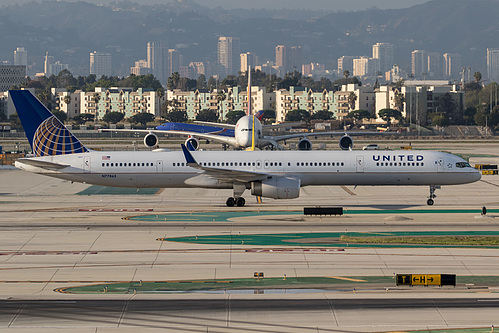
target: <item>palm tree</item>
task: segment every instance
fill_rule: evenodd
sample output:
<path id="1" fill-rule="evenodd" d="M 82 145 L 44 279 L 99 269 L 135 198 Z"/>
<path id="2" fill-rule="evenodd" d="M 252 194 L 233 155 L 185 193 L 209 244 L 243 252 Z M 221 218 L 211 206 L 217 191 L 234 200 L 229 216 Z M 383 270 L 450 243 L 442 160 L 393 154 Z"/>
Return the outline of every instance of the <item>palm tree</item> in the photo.
<path id="1" fill-rule="evenodd" d="M 353 92 L 350 92 L 349 96 L 348 94 L 348 103 L 351 110 L 354 110 L 355 108 L 355 104 L 357 99 L 357 95 Z"/>
<path id="2" fill-rule="evenodd" d="M 482 76 L 481 72 L 475 72 L 474 75 L 473 75 L 476 81 L 476 83 L 479 83 L 482 78 Z"/>
<path id="3" fill-rule="evenodd" d="M 343 71 L 343 75 L 345 78 L 345 85 L 349 84 L 348 83 L 348 77 L 350 76 L 350 72 L 349 70 L 345 70 Z"/>
<path id="4" fill-rule="evenodd" d="M 100 94 L 98 93 L 94 93 L 93 95 L 95 106 L 95 113 L 94 122 L 95 126 L 97 124 L 98 116 L 98 104 L 101 98 Z"/>
<path id="5" fill-rule="evenodd" d="M 218 104 L 217 104 L 219 112 L 217 113 L 221 114 L 221 105 L 224 100 L 226 100 L 227 96 L 223 90 L 221 90 L 217 92 L 217 100 Z"/>
<path id="6" fill-rule="evenodd" d="M 402 112 L 403 110 L 403 106 L 405 102 L 405 97 L 402 93 L 397 90 L 395 93 L 395 95 L 394 99 L 395 105 L 398 111 Z"/>

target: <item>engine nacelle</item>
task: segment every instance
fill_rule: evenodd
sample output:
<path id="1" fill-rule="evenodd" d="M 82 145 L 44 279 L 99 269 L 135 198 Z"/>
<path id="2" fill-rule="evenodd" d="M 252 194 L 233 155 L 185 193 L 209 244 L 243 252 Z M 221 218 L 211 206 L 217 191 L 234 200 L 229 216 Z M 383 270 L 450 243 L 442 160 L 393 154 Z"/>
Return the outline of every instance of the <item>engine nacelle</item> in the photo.
<path id="1" fill-rule="evenodd" d="M 300 180 L 292 178 L 284 177 L 277 177 L 279 178 L 270 179 L 259 182 L 251 182 L 251 194 L 257 196 L 278 199 L 289 199 L 298 198 L 300 193 Z"/>
<path id="2" fill-rule="evenodd" d="M 306 138 L 302 138 L 298 143 L 298 150 L 303 151 L 307 151 L 312 150 L 312 142 Z"/>
<path id="3" fill-rule="evenodd" d="M 343 150 L 351 150 L 349 149 L 353 148 L 353 139 L 348 135 L 344 135 L 344 136 L 340 138 L 339 143 L 340 148 Z"/>
<path id="4" fill-rule="evenodd" d="M 195 150 L 198 150 L 199 146 L 199 140 L 197 138 L 193 137 L 189 137 L 184 143 L 186 147 L 190 147 L 188 145 L 189 142 Z"/>
<path id="5" fill-rule="evenodd" d="M 147 147 L 151 148 L 157 146 L 159 140 L 156 134 L 152 133 L 148 133 L 144 138 L 144 145 Z"/>

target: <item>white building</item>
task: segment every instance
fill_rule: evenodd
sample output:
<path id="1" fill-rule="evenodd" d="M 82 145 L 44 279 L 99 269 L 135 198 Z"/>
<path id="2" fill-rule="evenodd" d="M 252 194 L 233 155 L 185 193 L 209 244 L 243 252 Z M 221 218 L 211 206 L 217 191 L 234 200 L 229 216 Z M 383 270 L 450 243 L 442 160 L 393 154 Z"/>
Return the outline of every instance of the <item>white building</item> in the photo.
<path id="1" fill-rule="evenodd" d="M 247 53 L 241 53 L 240 56 L 240 71 L 244 73 L 248 70 L 248 66 L 250 66 L 253 68 L 258 65 L 258 58 L 255 53 L 249 52 L 245 52 Z"/>
<path id="2" fill-rule="evenodd" d="M 366 57 L 361 57 L 353 60 L 353 76 L 363 77 L 364 76 L 376 76 L 380 70 L 380 64 L 379 59 L 370 58 Z"/>
<path id="3" fill-rule="evenodd" d="M 495 49 L 489 48 L 487 50 L 487 72 L 489 81 L 494 81 L 498 82 L 499 80 L 499 49 Z"/>
<path id="4" fill-rule="evenodd" d="M 144 60 L 139 60 L 135 62 L 135 66 L 133 67 L 131 67 L 130 73 L 138 76 L 141 75 L 146 75 L 151 73 L 151 69 L 149 68 L 147 60 L 143 59 Z"/>

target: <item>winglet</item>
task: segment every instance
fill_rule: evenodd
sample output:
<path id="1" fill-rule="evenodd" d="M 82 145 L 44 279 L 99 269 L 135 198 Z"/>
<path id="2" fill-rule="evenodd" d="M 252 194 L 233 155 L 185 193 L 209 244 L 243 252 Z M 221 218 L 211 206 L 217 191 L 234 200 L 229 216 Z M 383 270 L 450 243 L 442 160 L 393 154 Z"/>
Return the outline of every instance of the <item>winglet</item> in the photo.
<path id="1" fill-rule="evenodd" d="M 192 155 L 188 148 L 183 144 L 181 144 L 181 147 L 185 157 L 186 161 L 189 166 L 194 166 L 192 165 L 198 166 L 198 164 L 197 162 Z"/>

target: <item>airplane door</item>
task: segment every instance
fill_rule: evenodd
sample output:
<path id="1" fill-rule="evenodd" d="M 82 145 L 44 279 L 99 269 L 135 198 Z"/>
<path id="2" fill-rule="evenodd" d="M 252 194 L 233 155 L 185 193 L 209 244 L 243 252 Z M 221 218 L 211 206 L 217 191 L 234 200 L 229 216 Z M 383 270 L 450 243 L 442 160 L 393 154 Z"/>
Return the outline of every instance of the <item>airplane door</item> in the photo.
<path id="1" fill-rule="evenodd" d="M 156 163 L 156 172 L 158 173 L 162 173 L 163 171 L 163 162 L 162 160 L 158 160 Z"/>
<path id="2" fill-rule="evenodd" d="M 356 159 L 356 172 L 364 173 L 364 157 L 362 156 L 357 156 Z"/>
<path id="3" fill-rule="evenodd" d="M 269 168 L 269 161 L 268 160 L 264 160 L 264 168 L 267 169 Z"/>
<path id="4" fill-rule="evenodd" d="M 262 166 L 261 160 L 257 160 L 256 163 L 256 169 L 261 169 L 261 164 Z"/>
<path id="5" fill-rule="evenodd" d="M 91 160 L 90 156 L 85 156 L 83 160 L 83 172 L 86 173 L 90 173 L 91 171 Z"/>
<path id="6" fill-rule="evenodd" d="M 437 172 L 443 172 L 444 170 L 444 161 L 443 157 L 438 157 L 437 160 Z"/>

